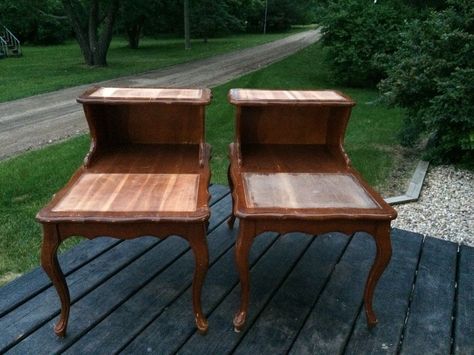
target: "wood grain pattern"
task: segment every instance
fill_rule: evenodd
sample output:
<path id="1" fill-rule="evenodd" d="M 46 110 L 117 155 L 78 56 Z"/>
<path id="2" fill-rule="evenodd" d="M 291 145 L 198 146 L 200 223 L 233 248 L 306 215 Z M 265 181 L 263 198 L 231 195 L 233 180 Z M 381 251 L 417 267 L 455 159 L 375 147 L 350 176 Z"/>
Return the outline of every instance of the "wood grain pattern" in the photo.
<path id="1" fill-rule="evenodd" d="M 390 221 L 396 217 L 396 211 L 382 200 L 380 195 L 369 186 L 352 166 L 343 146 L 344 136 L 354 101 L 343 94 L 335 91 L 304 91 L 232 89 L 228 95 L 229 101 L 236 106 L 236 140 L 230 144 L 230 165 L 228 174 L 233 200 L 233 213 L 228 222 L 231 229 L 237 216 L 239 220 L 239 234 L 236 244 L 236 261 L 240 276 L 241 290 L 240 306 L 234 317 L 235 330 L 242 330 L 248 315 L 250 281 L 247 257 L 255 236 L 267 231 L 273 231 L 281 233 L 304 232 L 313 235 L 337 231 L 349 234 L 362 231 L 372 234 L 376 245 L 376 257 L 367 279 L 364 295 L 364 302 L 368 326 L 373 327 L 377 322 L 372 306 L 374 290 L 391 257 L 390 230 Z"/>
<path id="2" fill-rule="evenodd" d="M 64 197 L 51 211 L 56 212 L 72 211 L 107 212 L 146 212 L 177 211 L 190 212 L 196 210 L 197 194 L 199 179 L 199 175 L 195 174 L 101 174 L 89 173 L 82 175 Z"/>
<path id="3" fill-rule="evenodd" d="M 287 105 L 262 106 L 252 107 L 243 106 L 241 109 L 240 140 L 242 144 L 250 144 L 254 143 L 263 144 L 296 144 L 300 145 L 317 144 L 326 144 L 328 125 L 328 119 L 336 119 L 331 116 L 331 109 L 326 106 L 299 106 L 295 107 Z M 279 127 L 279 129 L 271 129 L 271 127 Z"/>
<path id="4" fill-rule="evenodd" d="M 78 97 L 77 101 L 81 103 L 134 103 L 145 102 L 150 103 L 154 102 L 173 103 L 182 103 L 202 105 L 209 104 L 211 99 L 211 93 L 209 89 L 205 88 L 127 88 L 123 87 L 119 88 L 105 87 L 92 87 Z"/>
<path id="5" fill-rule="evenodd" d="M 144 88 L 120 88 L 102 87 L 90 94 L 90 97 L 96 97 L 107 98 L 111 97 L 116 98 L 141 98 L 148 99 L 171 98 L 179 100 L 180 99 L 201 99 L 204 91 L 200 89 L 166 89 Z"/>
<path id="6" fill-rule="evenodd" d="M 416 283 L 412 295 L 409 313 L 406 322 L 403 343 L 398 354 L 449 354 L 452 350 L 451 338 L 453 323 L 445 320 L 452 318 L 455 302 L 455 290 L 458 250 L 458 245 L 454 243 L 432 238 L 425 239 L 418 267 Z"/>
<path id="7" fill-rule="evenodd" d="M 91 135 L 91 146 L 82 166 L 74 174 L 69 181 L 37 215 L 37 219 L 44 227 L 42 251 L 42 265 L 53 282 L 61 301 L 61 316 L 55 327 L 55 333 L 59 336 L 65 336 L 69 317 L 70 305 L 68 289 L 56 256 L 60 243 L 69 237 L 78 235 L 91 239 L 107 234 L 120 239 L 131 239 L 149 235 L 162 238 L 177 234 L 187 240 L 194 254 L 195 260 L 192 303 L 196 327 L 202 332 L 207 331 L 208 325 L 201 307 L 201 291 L 209 261 L 206 237 L 206 229 L 209 223 L 208 189 L 210 178 L 210 146 L 205 143 L 205 115 L 204 106 L 210 102 L 210 89 L 157 89 L 101 88 L 94 87 L 88 90 L 77 99 L 83 105 Z"/>
<path id="8" fill-rule="evenodd" d="M 247 205 L 252 208 L 265 207 L 288 208 L 377 208 L 377 204 L 352 176 L 347 174 L 290 173 L 263 174 L 259 173 L 243 173 L 244 188 Z"/>
<path id="9" fill-rule="evenodd" d="M 350 99 L 335 91 L 331 90 L 326 90 L 314 91 L 309 90 L 305 91 L 299 90 L 267 90 L 245 89 L 231 89 L 229 93 L 229 97 L 232 103 L 238 104 L 252 101 L 254 104 L 256 101 L 263 102 L 261 101 L 275 103 L 293 101 L 291 102 L 306 103 L 335 102 L 348 103 L 352 103 Z"/>

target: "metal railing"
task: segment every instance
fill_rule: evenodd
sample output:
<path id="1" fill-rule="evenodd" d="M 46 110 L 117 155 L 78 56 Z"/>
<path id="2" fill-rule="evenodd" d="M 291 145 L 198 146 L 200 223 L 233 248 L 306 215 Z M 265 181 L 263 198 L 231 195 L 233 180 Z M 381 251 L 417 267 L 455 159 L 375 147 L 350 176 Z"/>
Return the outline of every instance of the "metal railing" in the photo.
<path id="1" fill-rule="evenodd" d="M 0 37 L 0 55 L 1 57 L 5 56 L 4 57 L 8 56 L 8 46 L 7 42 L 2 38 L 4 37 Z"/>
<path id="2" fill-rule="evenodd" d="M 2 49 L 6 42 L 6 48 L 5 55 L 8 56 L 10 52 L 14 52 L 15 55 L 20 56 L 22 55 L 21 44 L 21 43 L 17 37 L 5 26 L 1 24 L 0 23 L 0 28 L 3 32 L 1 36 L 0 37 L 2 39 L 1 43 Z"/>

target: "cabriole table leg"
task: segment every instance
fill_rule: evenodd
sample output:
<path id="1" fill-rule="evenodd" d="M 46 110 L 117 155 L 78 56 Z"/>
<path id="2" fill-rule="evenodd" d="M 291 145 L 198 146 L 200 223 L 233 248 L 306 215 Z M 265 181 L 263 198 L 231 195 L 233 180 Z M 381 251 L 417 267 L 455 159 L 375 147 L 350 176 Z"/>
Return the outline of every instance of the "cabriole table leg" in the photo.
<path id="1" fill-rule="evenodd" d="M 374 292 L 377 283 L 390 261 L 392 253 L 390 234 L 390 224 L 385 224 L 377 227 L 376 233 L 373 237 L 376 244 L 376 256 L 367 280 L 364 295 L 364 303 L 368 327 L 373 328 L 377 323 L 377 319 L 372 305 Z"/>
<path id="2" fill-rule="evenodd" d="M 193 310 L 195 318 L 195 322 L 199 332 L 203 334 L 207 332 L 208 328 L 208 322 L 202 310 L 201 299 L 202 288 L 208 268 L 209 260 L 206 236 L 206 227 L 204 223 L 198 228 L 196 228 L 196 233 L 187 237 L 194 254 L 195 262 L 195 268 L 193 280 Z"/>
<path id="3" fill-rule="evenodd" d="M 41 254 L 41 265 L 53 283 L 55 287 L 61 302 L 61 312 L 59 321 L 56 324 L 54 330 L 57 335 L 61 337 L 65 337 L 70 309 L 70 296 L 67 284 L 63 273 L 60 267 L 57 257 L 57 250 L 61 241 L 56 224 L 43 224 L 43 240 Z"/>
<path id="4" fill-rule="evenodd" d="M 233 321 L 235 331 L 239 332 L 243 329 L 247 316 L 249 304 L 249 293 L 250 289 L 249 286 L 250 282 L 249 277 L 249 254 L 255 234 L 255 223 L 244 220 L 240 220 L 239 233 L 235 249 L 236 262 L 239 274 L 241 287 L 241 301 L 239 310 L 236 314 Z"/>

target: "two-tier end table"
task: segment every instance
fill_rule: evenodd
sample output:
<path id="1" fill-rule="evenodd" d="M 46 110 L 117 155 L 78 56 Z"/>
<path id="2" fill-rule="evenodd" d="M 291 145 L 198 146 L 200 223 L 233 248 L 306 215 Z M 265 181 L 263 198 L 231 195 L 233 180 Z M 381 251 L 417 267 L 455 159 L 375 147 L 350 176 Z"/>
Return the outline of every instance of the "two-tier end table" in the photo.
<path id="1" fill-rule="evenodd" d="M 43 240 L 40 263 L 53 282 L 61 301 L 61 315 L 55 327 L 56 335 L 65 336 L 70 308 L 70 298 L 67 283 L 58 263 L 57 252 L 59 244 L 70 236 L 81 236 L 90 239 L 100 236 L 109 236 L 122 239 L 129 239 L 147 235 L 164 238 L 170 235 L 179 235 L 188 241 L 194 253 L 195 259 L 192 300 L 196 324 L 199 331 L 206 332 L 208 325 L 201 308 L 201 289 L 208 266 L 208 252 L 206 238 L 206 231 L 210 213 L 208 205 L 209 196 L 208 189 L 210 177 L 210 146 L 205 143 L 205 106 L 210 102 L 211 94 L 209 89 L 187 89 L 115 88 L 95 87 L 85 92 L 77 101 L 83 105 L 91 136 L 91 146 L 82 166 L 77 170 L 65 187 L 54 196 L 51 202 L 38 213 L 37 219 L 43 226 Z"/>
<path id="2" fill-rule="evenodd" d="M 373 293 L 378 280 L 388 264 L 391 256 L 390 223 L 396 216 L 396 211 L 383 200 L 379 194 L 370 187 L 353 167 L 343 148 L 343 139 L 354 102 L 348 97 L 336 91 L 285 91 L 233 89 L 229 93 L 229 101 L 236 106 L 236 139 L 230 146 L 229 184 L 232 190 L 233 204 L 233 216 L 228 220 L 231 228 L 237 216 L 240 220 L 238 238 L 236 244 L 236 261 L 241 283 L 241 306 L 234 318 L 234 326 L 237 331 L 244 327 L 249 305 L 249 274 L 248 255 L 254 238 L 262 232 L 273 231 L 281 233 L 302 232 L 314 235 L 334 231 L 342 232 L 351 235 L 359 231 L 364 231 L 372 235 L 376 244 L 376 256 L 365 286 L 364 302 L 368 325 L 373 327 L 377 321 L 372 306 Z"/>

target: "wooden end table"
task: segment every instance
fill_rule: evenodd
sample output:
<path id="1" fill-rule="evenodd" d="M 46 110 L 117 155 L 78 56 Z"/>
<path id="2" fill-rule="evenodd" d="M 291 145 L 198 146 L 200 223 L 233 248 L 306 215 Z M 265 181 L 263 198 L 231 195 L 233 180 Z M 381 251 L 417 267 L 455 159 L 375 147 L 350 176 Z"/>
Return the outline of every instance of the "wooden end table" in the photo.
<path id="1" fill-rule="evenodd" d="M 240 308 L 234 318 L 234 326 L 237 331 L 243 328 L 249 307 L 249 274 L 248 255 L 254 238 L 267 230 L 281 233 L 300 232 L 314 235 L 335 231 L 351 235 L 358 231 L 364 231 L 372 235 L 375 241 L 377 253 L 365 286 L 364 302 L 368 326 L 373 327 L 377 322 L 372 306 L 373 293 L 377 282 L 391 259 L 390 222 L 396 218 L 396 211 L 383 200 L 381 196 L 368 185 L 353 167 L 343 148 L 344 135 L 354 102 L 348 97 L 336 91 L 285 91 L 232 89 L 228 96 L 230 102 L 236 106 L 236 139 L 230 146 L 230 162 L 228 177 L 233 199 L 233 213 L 228 222 L 231 229 L 237 216 L 240 221 L 238 238 L 236 244 L 236 262 L 241 282 L 241 301 Z"/>
<path id="2" fill-rule="evenodd" d="M 58 262 L 57 251 L 61 242 L 71 236 L 81 236 L 90 239 L 100 236 L 111 236 L 121 239 L 131 239 L 150 234 L 163 239 L 172 234 L 181 236 L 189 242 L 195 257 L 195 271 L 193 281 L 193 310 L 197 327 L 200 332 L 205 332 L 209 326 L 201 308 L 201 289 L 208 266 L 208 252 L 206 238 L 206 231 L 210 213 L 208 205 L 209 196 L 208 189 L 210 178 L 210 146 L 205 143 L 205 106 L 210 102 L 211 94 L 209 89 L 160 89 L 104 88 L 96 87 L 87 91 L 77 99 L 83 105 L 91 135 L 91 146 L 82 166 L 77 170 L 65 187 L 54 196 L 51 202 L 38 213 L 37 220 L 42 224 L 44 233 L 41 255 L 41 264 L 53 283 L 61 301 L 61 311 L 60 318 L 55 327 L 55 334 L 65 336 L 70 308 L 70 298 L 67 284 Z"/>

